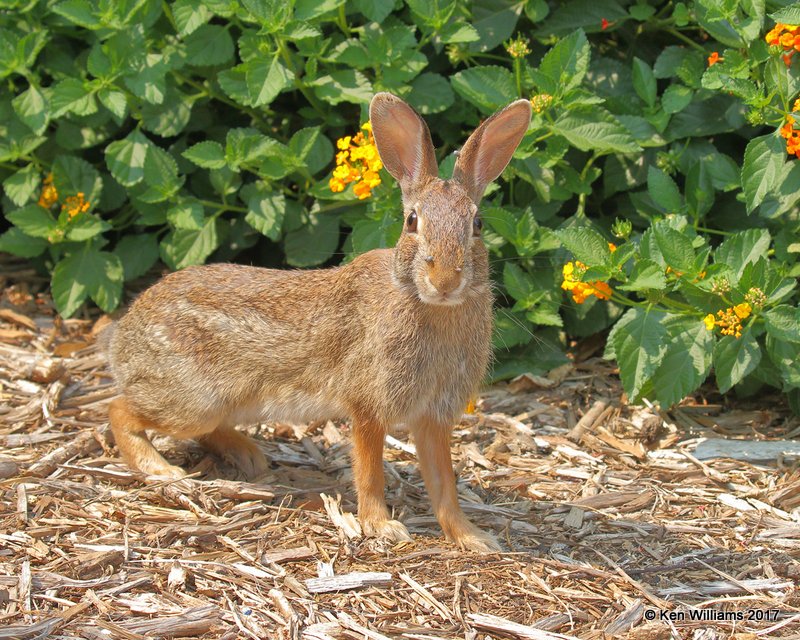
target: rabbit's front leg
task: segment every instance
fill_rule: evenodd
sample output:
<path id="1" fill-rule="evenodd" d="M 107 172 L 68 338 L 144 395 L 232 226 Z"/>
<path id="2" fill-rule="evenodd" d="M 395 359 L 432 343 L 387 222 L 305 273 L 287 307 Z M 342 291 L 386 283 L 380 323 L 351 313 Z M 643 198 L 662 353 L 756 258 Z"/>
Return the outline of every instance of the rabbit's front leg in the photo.
<path id="1" fill-rule="evenodd" d="M 385 482 L 383 467 L 383 449 L 386 430 L 377 421 L 354 419 L 352 431 L 353 437 L 353 472 L 358 501 L 358 518 L 365 535 L 384 538 L 396 542 L 412 540 L 405 526 L 397 520 L 391 519 L 384 497 Z"/>
<path id="2" fill-rule="evenodd" d="M 147 474 L 177 478 L 185 477 L 185 473 L 182 469 L 167 462 L 154 447 L 144 431 L 149 428 L 158 428 L 156 425 L 142 418 L 132 411 L 124 397 L 118 397 L 109 404 L 109 422 L 118 448 L 123 458 L 131 468 L 139 470 Z"/>
<path id="3" fill-rule="evenodd" d="M 502 550 L 493 534 L 482 531 L 468 520 L 459 505 L 450 449 L 451 427 L 439 424 L 434 421 L 423 421 L 413 426 L 412 430 L 422 475 L 429 493 L 434 512 L 447 538 L 453 541 L 466 550 L 485 552 Z"/>

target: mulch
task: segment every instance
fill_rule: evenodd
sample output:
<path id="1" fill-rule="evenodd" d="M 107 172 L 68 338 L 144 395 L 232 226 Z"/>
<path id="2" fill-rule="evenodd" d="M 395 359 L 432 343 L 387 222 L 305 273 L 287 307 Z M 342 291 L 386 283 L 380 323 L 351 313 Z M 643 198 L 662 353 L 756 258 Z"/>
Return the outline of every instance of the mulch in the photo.
<path id="1" fill-rule="evenodd" d="M 322 422 L 303 425 L 269 424 L 247 427 L 272 463 L 268 475 L 251 482 L 192 442 L 156 440 L 169 460 L 189 470 L 192 477 L 174 482 L 130 471 L 118 458 L 107 425 L 107 405 L 117 392 L 93 336 L 108 319 L 95 312 L 68 321 L 57 317 L 46 294 L 46 282 L 25 263 L 4 258 L 0 268 L 0 639 L 69 638 L 142 640 L 148 638 L 425 639 L 554 638 L 711 639 L 800 638 L 800 472 L 798 468 L 800 424 L 778 395 L 745 400 L 700 393 L 669 412 L 626 403 L 614 367 L 596 356 L 566 365 L 543 377 L 528 376 L 484 390 L 475 414 L 465 414 L 451 439 L 462 505 L 476 524 L 499 535 L 507 551 L 489 554 L 464 553 L 442 538 L 417 469 L 413 444 L 402 429 L 386 437 L 387 502 L 413 535 L 413 542 L 394 544 L 363 537 L 355 517 L 347 423 Z"/>

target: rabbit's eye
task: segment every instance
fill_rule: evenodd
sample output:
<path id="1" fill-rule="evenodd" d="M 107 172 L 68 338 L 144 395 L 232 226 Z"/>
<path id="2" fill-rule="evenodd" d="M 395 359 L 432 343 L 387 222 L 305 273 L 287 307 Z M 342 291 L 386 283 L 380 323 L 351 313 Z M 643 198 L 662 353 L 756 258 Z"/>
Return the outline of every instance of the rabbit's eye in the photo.
<path id="1" fill-rule="evenodd" d="M 413 211 L 407 216 L 406 223 L 407 231 L 414 234 L 417 230 L 417 215 L 415 211 Z"/>
<path id="2" fill-rule="evenodd" d="M 482 222 L 480 218 L 481 217 L 475 216 L 473 220 L 473 232 L 475 236 L 480 235 L 482 228 Z"/>

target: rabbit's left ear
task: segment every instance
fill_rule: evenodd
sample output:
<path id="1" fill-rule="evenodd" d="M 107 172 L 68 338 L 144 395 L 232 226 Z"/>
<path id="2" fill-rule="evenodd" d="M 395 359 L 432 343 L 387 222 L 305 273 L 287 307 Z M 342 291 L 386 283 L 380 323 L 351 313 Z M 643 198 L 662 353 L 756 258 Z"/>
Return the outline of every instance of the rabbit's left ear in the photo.
<path id="1" fill-rule="evenodd" d="M 432 179 L 438 176 L 438 169 L 429 129 L 420 116 L 407 104 L 392 94 L 383 92 L 375 95 L 370 103 L 370 120 L 375 141 L 382 163 L 389 173 L 398 180 L 406 202 L 415 198 L 414 194 Z"/>
<path id="2" fill-rule="evenodd" d="M 454 169 L 453 178 L 463 186 L 476 204 L 480 201 L 488 184 L 498 177 L 509 162 L 514 152 L 527 131 L 531 117 L 531 105 L 529 100 L 522 99 L 512 103 L 483 122 L 469 138 L 460 151 Z"/>

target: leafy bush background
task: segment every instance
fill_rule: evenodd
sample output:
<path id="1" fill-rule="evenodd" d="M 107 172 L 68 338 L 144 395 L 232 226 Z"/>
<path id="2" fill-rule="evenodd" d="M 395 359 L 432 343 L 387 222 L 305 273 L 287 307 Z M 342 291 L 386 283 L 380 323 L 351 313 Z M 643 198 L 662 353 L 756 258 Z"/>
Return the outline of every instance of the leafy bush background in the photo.
<path id="1" fill-rule="evenodd" d="M 330 265 L 375 247 L 392 246 L 402 228 L 398 190 L 388 176 L 365 202 L 327 188 L 337 138 L 357 132 L 374 91 L 389 90 L 409 100 L 428 120 L 446 175 L 453 166 L 453 153 L 482 118 L 519 96 L 533 98 L 537 115 L 513 162 L 484 200 L 485 235 L 499 288 L 495 378 L 545 370 L 563 361 L 566 342 L 616 326 L 606 350 L 618 359 L 625 388 L 633 399 L 648 395 L 669 405 L 695 389 L 714 367 L 719 388 L 752 393 L 764 384 L 784 389 L 800 409 L 797 296 L 800 168 L 777 133 L 800 91 L 800 60 L 787 66 L 763 38 L 775 20 L 800 24 L 800 5 L 787 2 L 708 0 L 689 2 L 422 0 L 3 0 L 0 4 L 0 173 L 6 229 L 0 238 L 0 250 L 26 257 L 52 276 L 52 292 L 60 313 L 71 316 L 89 298 L 108 312 L 120 305 L 124 282 L 142 276 L 160 260 L 173 270 L 215 259 L 284 267 Z M 705 329 L 702 317 L 743 301 L 752 286 L 763 291 L 768 300 L 750 316 L 740 339 Z M 575 304 L 560 287 L 568 251 L 589 269 L 584 279 L 611 282 L 613 299 Z M 61 200 L 51 208 L 37 205 L 49 173 Z M 504 46 L 512 38 L 528 39 L 529 54 L 513 58 Z M 63 204 L 68 196 L 89 204 L 86 212 Z M 714 277 L 726 280 L 729 292 L 714 289 Z M 722 59 L 709 67 L 713 51 Z"/>

